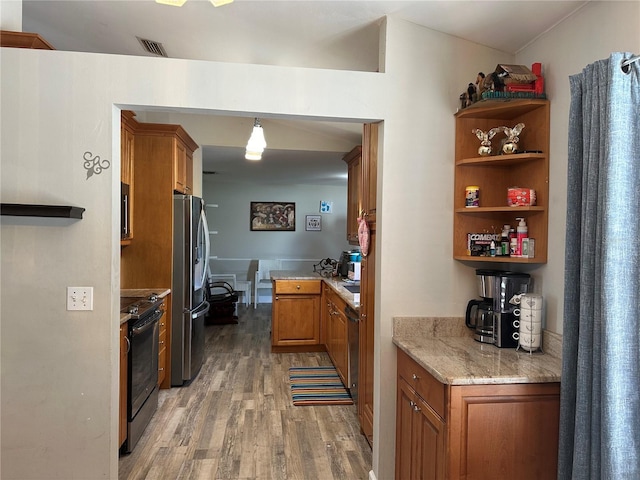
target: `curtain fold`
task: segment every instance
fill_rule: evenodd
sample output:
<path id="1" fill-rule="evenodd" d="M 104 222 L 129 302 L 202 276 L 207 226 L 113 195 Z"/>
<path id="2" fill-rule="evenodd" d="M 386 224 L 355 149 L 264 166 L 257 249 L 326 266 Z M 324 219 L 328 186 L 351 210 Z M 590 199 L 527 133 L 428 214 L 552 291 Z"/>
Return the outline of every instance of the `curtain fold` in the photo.
<path id="1" fill-rule="evenodd" d="M 640 147 L 640 62 L 633 63 L 625 74 L 621 67 L 623 60 L 632 57 L 631 53 L 614 53 L 608 58 L 589 65 L 580 73 L 570 77 L 571 101 L 569 116 L 567 223 L 565 254 L 565 305 L 564 309 L 559 462 L 558 479 L 640 479 Z"/>

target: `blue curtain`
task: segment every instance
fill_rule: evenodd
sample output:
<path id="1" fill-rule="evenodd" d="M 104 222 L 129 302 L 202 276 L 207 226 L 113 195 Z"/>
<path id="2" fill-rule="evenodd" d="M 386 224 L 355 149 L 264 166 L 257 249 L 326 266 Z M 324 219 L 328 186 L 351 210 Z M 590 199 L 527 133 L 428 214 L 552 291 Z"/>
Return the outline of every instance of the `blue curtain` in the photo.
<path id="1" fill-rule="evenodd" d="M 622 62 L 632 57 L 631 53 L 614 53 L 609 58 L 589 65 L 580 73 L 570 77 L 571 97 L 569 125 L 569 140 L 565 284 L 559 463 L 558 479 L 608 479 L 617 480 L 640 479 L 640 60 L 622 69 Z"/>

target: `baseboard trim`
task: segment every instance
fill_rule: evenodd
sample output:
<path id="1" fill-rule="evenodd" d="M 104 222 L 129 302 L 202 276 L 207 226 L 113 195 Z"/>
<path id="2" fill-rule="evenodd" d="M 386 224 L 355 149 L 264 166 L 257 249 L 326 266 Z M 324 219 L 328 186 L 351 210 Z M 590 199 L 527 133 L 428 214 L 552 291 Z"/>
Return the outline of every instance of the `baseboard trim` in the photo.
<path id="1" fill-rule="evenodd" d="M 373 470 L 369 471 L 369 480 L 377 480 L 377 478 Z"/>

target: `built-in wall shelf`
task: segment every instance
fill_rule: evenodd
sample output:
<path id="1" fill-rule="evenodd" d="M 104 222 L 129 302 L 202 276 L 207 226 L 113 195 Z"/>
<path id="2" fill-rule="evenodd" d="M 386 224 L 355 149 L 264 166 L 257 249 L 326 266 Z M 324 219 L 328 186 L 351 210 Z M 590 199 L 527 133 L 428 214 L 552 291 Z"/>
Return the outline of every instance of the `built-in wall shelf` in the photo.
<path id="1" fill-rule="evenodd" d="M 50 217 L 69 218 L 82 219 L 85 208 L 71 206 L 57 205 L 16 204 L 8 203 L 2 203 L 0 214 L 4 216 L 18 216 L 41 217 Z"/>

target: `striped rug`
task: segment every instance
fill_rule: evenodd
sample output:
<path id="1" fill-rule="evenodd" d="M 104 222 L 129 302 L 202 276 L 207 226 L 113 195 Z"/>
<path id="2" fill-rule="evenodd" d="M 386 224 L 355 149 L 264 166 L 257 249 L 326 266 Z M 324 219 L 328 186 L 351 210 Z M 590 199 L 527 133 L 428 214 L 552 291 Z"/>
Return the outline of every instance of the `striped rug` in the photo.
<path id="1" fill-rule="evenodd" d="M 294 406 L 313 405 L 351 405 L 353 402 L 348 392 L 343 385 L 337 372 L 333 366 L 325 366 L 321 367 L 292 367 L 289 369 L 290 381 Z"/>

